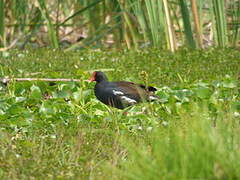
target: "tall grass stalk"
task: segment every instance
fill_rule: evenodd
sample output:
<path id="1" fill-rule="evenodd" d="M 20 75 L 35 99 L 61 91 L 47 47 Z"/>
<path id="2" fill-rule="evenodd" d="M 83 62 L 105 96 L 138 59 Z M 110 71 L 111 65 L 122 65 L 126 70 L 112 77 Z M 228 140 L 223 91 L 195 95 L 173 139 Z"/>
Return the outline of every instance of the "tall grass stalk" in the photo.
<path id="1" fill-rule="evenodd" d="M 94 7 L 99 3 L 103 1 L 104 0 L 97 0 L 93 2 L 88 4 L 87 6 L 83 8 L 78 10 L 64 20 L 60 25 L 62 25 L 66 23 L 68 21 L 72 19 L 76 16 L 77 16 L 93 7 Z"/>
<path id="2" fill-rule="evenodd" d="M 38 0 L 39 9 L 40 9 L 42 15 L 46 21 L 47 22 L 48 32 L 49 37 L 51 45 L 54 48 L 58 48 L 59 46 L 57 37 L 57 33 L 55 28 L 53 24 L 47 9 L 45 0 Z"/>
<path id="3" fill-rule="evenodd" d="M 79 48 L 77 49 L 86 48 L 90 48 L 90 44 L 91 45 L 98 40 L 100 40 L 101 39 L 114 30 L 122 26 L 122 21 L 117 22 L 119 23 L 113 23 L 115 24 L 111 25 L 112 21 L 116 20 L 122 14 L 119 14 L 117 15 L 111 19 L 111 21 L 106 24 L 104 24 L 100 25 L 93 36 L 90 36 L 81 41 L 74 44 L 68 48 L 64 50 L 67 51 L 73 50 Z"/>
<path id="4" fill-rule="evenodd" d="M 120 28 L 115 29 L 112 33 L 113 33 L 113 39 L 116 44 L 117 47 L 121 47 L 123 45 L 124 39 L 124 34 L 125 30 L 124 30 L 122 22 L 124 19 L 121 15 L 120 17 L 121 11 L 122 13 L 121 7 L 118 0 L 113 0 L 112 3 L 109 3 L 105 1 L 105 7 L 104 12 L 106 15 L 104 18 L 107 16 L 108 12 L 108 9 L 111 9 L 112 11 L 112 15 L 111 17 L 115 19 L 114 22 L 116 24 L 121 24 Z M 118 16 L 115 18 L 113 17 Z"/>
<path id="5" fill-rule="evenodd" d="M 159 47 L 160 38 L 160 34 L 158 30 L 158 21 L 159 23 L 158 15 L 158 11 L 162 9 L 158 9 L 157 5 L 158 5 L 156 1 L 147 0 L 145 1 L 147 12 L 148 17 L 150 24 L 150 28 L 153 42 L 153 46 L 157 47 L 158 45 Z"/>
<path id="6" fill-rule="evenodd" d="M 187 42 L 189 47 L 193 49 L 197 47 L 196 46 L 193 36 L 193 34 L 191 26 L 191 21 L 188 8 L 187 4 L 185 0 L 180 0 L 180 3 L 182 18 L 184 26 L 184 31 Z"/>
<path id="7" fill-rule="evenodd" d="M 119 3 L 122 10 L 123 16 L 125 21 L 124 22 L 126 28 L 125 33 L 128 33 L 128 30 L 130 34 L 133 42 L 130 44 L 133 44 L 134 48 L 137 49 L 138 47 L 138 40 L 137 36 L 138 36 L 137 30 L 134 26 L 133 22 L 130 17 L 126 10 L 131 8 L 127 5 L 130 5 L 125 1 L 123 1 Z M 127 43 L 129 44 L 131 43 Z"/>
<path id="8" fill-rule="evenodd" d="M 204 24 L 209 20 L 207 19 L 211 19 L 210 13 L 208 12 L 207 14 L 207 12 L 204 8 L 206 7 L 204 7 L 206 2 L 204 1 L 206 0 L 202 0 L 200 1 L 196 1 L 197 5 L 198 18 L 199 24 L 200 36 L 202 43 L 201 41 L 202 45 L 203 48 L 204 44 L 204 31 L 205 33 L 204 28 Z M 210 40 L 209 38 L 208 42 Z M 205 16 L 206 14 L 206 18 Z"/>
<path id="9" fill-rule="evenodd" d="M 135 0 L 132 2 L 132 0 L 129 0 L 128 3 L 132 3 L 132 5 L 133 12 L 136 17 L 137 21 L 139 24 L 140 30 L 141 28 L 141 32 L 143 35 L 143 39 L 145 43 L 151 41 L 152 43 L 153 39 L 152 41 L 152 35 L 151 37 L 150 32 L 147 20 L 144 9 L 142 5 L 141 1 L 137 0 Z"/>
<path id="10" fill-rule="evenodd" d="M 153 42 L 154 47 L 159 47 L 163 48 L 165 44 L 166 41 L 165 36 L 166 38 L 165 30 L 164 25 L 165 27 L 165 17 L 163 11 L 163 2 L 160 0 L 152 1 L 148 0 L 150 1 L 145 1 L 148 12 L 147 14 L 150 21 L 150 28 L 152 36 Z"/>
<path id="11" fill-rule="evenodd" d="M 216 37 L 218 46 L 223 47 L 227 46 L 228 42 L 227 29 L 226 17 L 225 8 L 225 4 L 224 0 L 212 0 L 213 4 L 213 8 L 215 20 L 216 30 Z"/>
<path id="12" fill-rule="evenodd" d="M 174 34 L 175 36 L 173 29 L 170 15 L 168 6 L 168 2 L 167 0 L 163 0 L 164 11 L 166 18 L 167 30 L 168 34 L 168 38 L 169 46 L 171 51 L 174 52 L 176 48 L 176 45 L 174 41 Z"/>
<path id="13" fill-rule="evenodd" d="M 39 8 L 38 9 L 37 7 L 33 9 L 32 16 L 30 20 L 29 18 L 30 30 L 27 35 L 26 35 L 22 44 L 20 47 L 21 49 L 25 48 L 25 47 L 30 40 L 34 35 L 36 35 L 37 31 L 38 33 L 42 25 L 41 22 L 45 21 L 42 18 L 41 12 Z"/>
<path id="14" fill-rule="evenodd" d="M 230 13 L 231 15 L 232 21 L 230 25 L 232 28 L 232 39 L 231 43 L 233 47 L 237 46 L 238 41 L 240 36 L 240 1 L 233 1 L 235 0 L 231 1 L 230 9 Z"/>
<path id="15" fill-rule="evenodd" d="M 5 22 L 4 24 L 5 20 L 5 11 L 4 13 L 5 7 L 4 9 L 5 4 L 4 0 L 0 0 L 0 47 L 4 47 L 6 46 L 5 31 Z"/>
<path id="16" fill-rule="evenodd" d="M 203 45 L 202 42 L 203 42 L 202 39 L 202 32 L 200 28 L 199 18 L 198 13 L 197 3 L 196 0 L 191 0 L 192 11 L 194 18 L 194 22 L 196 34 L 197 39 L 198 43 L 198 45 L 201 49 Z"/>
<path id="17" fill-rule="evenodd" d="M 162 0 L 158 0 L 157 3 L 158 10 L 159 22 L 159 33 L 161 34 L 160 39 L 161 47 L 164 48 L 166 47 L 167 38 L 166 27 L 166 20 L 163 8 L 163 2 Z"/>
<path id="18" fill-rule="evenodd" d="M 239 26 L 236 24 L 239 22 L 240 12 L 239 2 L 235 0 L 215 0 L 207 1 L 203 0 L 199 1 L 191 0 L 192 11 L 189 10 L 190 1 L 182 0 L 167 1 L 167 0 L 97 0 L 90 1 L 82 0 L 67 1 L 57 0 L 39 0 L 35 1 L 25 0 L 20 3 L 16 0 L 8 1 L 4 0 L 0 0 L 0 26 L 1 46 L 5 46 L 21 35 L 21 40 L 17 43 L 19 47 L 24 47 L 26 43 L 36 42 L 41 45 L 46 45 L 45 36 L 45 32 L 42 27 L 47 27 L 48 41 L 54 49 L 59 46 L 58 40 L 65 39 L 70 40 L 70 43 L 78 43 L 76 33 L 80 38 L 84 33 L 84 38 L 88 37 L 92 40 L 94 39 L 97 41 L 91 41 L 94 47 L 101 47 L 105 45 L 101 39 L 95 37 L 101 27 L 116 16 L 119 17 L 109 24 L 110 28 L 118 24 L 122 24 L 120 29 L 115 28 L 114 31 L 108 31 L 110 34 L 101 37 L 105 39 L 111 39 L 111 46 L 115 45 L 119 47 L 124 42 L 130 48 L 134 48 L 150 46 L 161 48 L 167 48 L 173 51 L 177 48 L 177 43 L 192 48 L 203 46 L 202 40 L 210 41 L 213 39 L 216 45 L 223 47 L 228 45 L 228 38 L 233 46 L 238 46 L 239 38 Z M 210 24 L 210 30 L 214 33 L 213 38 L 208 36 L 209 32 L 203 29 L 205 24 Z M 4 9 L 7 10 L 7 16 L 4 17 Z M 191 25 L 195 24 L 193 32 Z M 232 11 L 225 11 L 230 7 Z M 43 40 L 38 37 L 45 37 Z M 58 37 L 58 31 L 60 32 Z"/>
<path id="19" fill-rule="evenodd" d="M 240 152 L 237 150 L 240 146 L 238 132 L 240 130 L 239 126 L 236 126 L 236 120 L 229 111 L 224 117 L 217 117 L 217 127 L 213 127 L 213 123 L 211 119 L 211 113 L 198 107 L 194 105 L 197 111 L 191 113 L 183 113 L 178 120 L 172 119 L 169 123 L 169 127 L 159 127 L 151 134 L 145 137 L 145 143 L 140 142 L 129 142 L 129 140 L 124 140 L 123 142 L 126 146 L 129 152 L 129 158 L 127 163 L 123 162 L 122 174 L 128 179 L 134 180 L 149 179 L 173 179 L 171 180 L 180 179 L 239 179 L 240 177 L 239 171 L 240 165 Z"/>

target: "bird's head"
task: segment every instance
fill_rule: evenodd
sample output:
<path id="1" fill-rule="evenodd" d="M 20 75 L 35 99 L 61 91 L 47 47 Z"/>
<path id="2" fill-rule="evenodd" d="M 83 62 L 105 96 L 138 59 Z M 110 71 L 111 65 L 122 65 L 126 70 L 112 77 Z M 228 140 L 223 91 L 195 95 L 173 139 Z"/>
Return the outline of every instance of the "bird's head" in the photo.
<path id="1" fill-rule="evenodd" d="M 100 71 L 96 71 L 92 73 L 92 75 L 88 81 L 91 82 L 95 81 L 98 82 L 104 81 L 108 81 L 108 79 L 104 73 Z"/>

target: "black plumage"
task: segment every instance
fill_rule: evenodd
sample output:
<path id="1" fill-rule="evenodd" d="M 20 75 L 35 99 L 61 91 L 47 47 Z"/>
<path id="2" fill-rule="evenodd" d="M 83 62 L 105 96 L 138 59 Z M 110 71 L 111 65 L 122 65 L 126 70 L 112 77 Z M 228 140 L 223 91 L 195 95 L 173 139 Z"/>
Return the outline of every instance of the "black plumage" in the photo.
<path id="1" fill-rule="evenodd" d="M 153 101 L 158 99 L 158 96 L 154 95 L 154 93 L 157 89 L 153 87 L 150 86 L 148 87 L 130 82 L 125 81 L 113 82 L 109 82 L 107 77 L 104 73 L 99 71 L 95 71 L 92 75 L 89 81 L 91 82 L 96 80 L 96 84 L 94 88 L 95 95 L 99 101 L 100 100 L 103 103 L 119 109 L 123 109 L 129 106 L 145 101 Z"/>

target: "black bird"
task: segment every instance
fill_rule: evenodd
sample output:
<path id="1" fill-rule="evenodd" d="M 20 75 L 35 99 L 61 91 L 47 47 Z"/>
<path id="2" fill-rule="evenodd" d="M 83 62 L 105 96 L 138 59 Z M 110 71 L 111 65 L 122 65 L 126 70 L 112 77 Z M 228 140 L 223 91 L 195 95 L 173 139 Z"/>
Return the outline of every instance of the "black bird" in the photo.
<path id="1" fill-rule="evenodd" d="M 129 106 L 139 103 L 139 102 L 148 101 L 148 102 L 153 101 L 159 99 L 159 97 L 155 95 L 154 94 L 154 93 L 157 89 L 151 86 L 147 87 L 143 85 L 137 84 L 130 82 L 123 81 L 113 82 L 109 82 L 108 79 L 104 73 L 99 71 L 94 71 L 89 81 L 90 82 L 96 81 L 96 84 L 94 88 L 95 95 L 99 101 L 100 100 L 103 103 L 119 109 L 123 109 Z"/>

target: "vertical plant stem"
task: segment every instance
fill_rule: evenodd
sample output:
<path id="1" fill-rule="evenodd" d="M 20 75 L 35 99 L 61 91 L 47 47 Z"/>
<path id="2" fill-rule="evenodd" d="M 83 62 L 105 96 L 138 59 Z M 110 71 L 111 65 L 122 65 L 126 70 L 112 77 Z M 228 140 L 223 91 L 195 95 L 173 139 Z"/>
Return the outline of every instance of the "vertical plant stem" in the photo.
<path id="1" fill-rule="evenodd" d="M 142 33 L 143 37 L 144 44 L 145 43 L 151 42 L 151 45 L 153 41 L 149 25 L 149 21 L 147 19 L 147 14 L 141 1 L 139 0 L 128 0 L 128 4 L 131 4 L 131 7 L 138 23 L 139 24 L 139 28 Z"/>
<path id="2" fill-rule="evenodd" d="M 136 50 L 138 48 L 137 33 L 135 28 L 132 23 L 131 19 L 130 19 L 128 14 L 127 13 L 126 9 L 130 9 L 131 8 L 127 7 L 127 3 L 123 1 L 119 4 L 121 5 L 121 9 L 123 10 L 123 14 L 126 24 L 126 28 L 130 30 L 129 31 L 131 35 L 133 42 L 133 44 Z"/>
<path id="3" fill-rule="evenodd" d="M 176 29 L 176 31 L 175 29 L 177 35 L 174 36 L 178 36 L 178 37 L 181 42 L 184 38 L 184 35 L 181 27 L 182 21 L 180 17 L 179 19 L 179 15 L 178 11 L 175 10 L 180 6 L 178 4 L 170 3 L 169 6 L 170 11 L 171 9 L 172 15 L 172 22 L 175 22 L 175 24 L 173 23 L 175 25 Z M 175 44 L 177 44 L 176 39 L 175 37 L 174 42 L 175 40 Z"/>
<path id="4" fill-rule="evenodd" d="M 56 31 L 53 24 L 52 25 L 51 19 L 49 15 L 46 7 L 45 0 L 38 0 L 39 8 L 41 12 L 42 16 L 43 16 L 47 23 L 48 28 L 48 32 L 51 44 L 51 45 L 53 48 L 57 48 L 59 47 L 58 42 Z"/>
<path id="5" fill-rule="evenodd" d="M 4 8 L 5 4 L 4 0 L 0 0 L 0 47 L 5 47 L 6 45 L 5 30 L 5 22 L 4 24 L 5 15 Z"/>
<path id="6" fill-rule="evenodd" d="M 152 39 L 150 35 L 149 28 L 147 22 L 146 17 L 144 13 L 144 10 L 141 4 L 141 1 L 137 0 L 137 10 L 138 14 L 136 13 L 134 14 L 136 14 L 140 25 L 142 29 L 145 43 L 147 43 L 150 39 L 152 42 Z"/>
<path id="7" fill-rule="evenodd" d="M 120 48 L 122 45 L 123 40 L 124 42 L 124 29 L 122 25 L 122 23 L 123 17 L 119 14 L 123 13 L 121 11 L 121 7 L 118 1 L 119 0 L 114 0 L 108 1 L 104 0 L 102 4 L 104 11 L 103 9 L 103 14 L 104 22 L 106 18 L 113 18 L 116 20 L 113 22 L 117 24 L 120 23 L 122 28 L 118 28 L 113 31 L 113 41 L 115 42 L 116 46 Z M 118 17 L 114 18 L 113 14 L 116 14 L 117 16 Z M 109 10 L 111 10 L 111 13 L 109 13 Z"/>
<path id="8" fill-rule="evenodd" d="M 180 2 L 180 4 L 182 16 L 184 27 L 184 31 L 188 44 L 189 47 L 193 49 L 197 47 L 196 46 L 193 36 L 193 34 L 191 26 L 189 13 L 187 5 L 185 0 L 179 0 Z"/>
<path id="9" fill-rule="evenodd" d="M 59 17 L 60 13 L 59 15 L 60 11 L 60 0 L 57 0 L 57 8 L 56 17 L 57 15 L 56 20 L 56 28 L 55 28 L 57 39 L 59 39 Z"/>
<path id="10" fill-rule="evenodd" d="M 198 43 L 198 45 L 201 49 L 202 47 L 202 34 L 200 28 L 198 13 L 196 0 L 191 0 L 192 9 L 193 17 L 194 15 L 194 20 L 196 35 Z"/>
<path id="11" fill-rule="evenodd" d="M 224 8 L 225 10 L 225 5 L 224 0 L 212 0 L 213 2 L 213 9 L 216 22 L 216 26 L 217 38 L 218 46 L 223 47 L 227 46 L 228 39 L 227 36 L 227 31 L 226 16 Z"/>
<path id="12" fill-rule="evenodd" d="M 145 2 L 147 11 L 147 14 L 149 18 L 148 18 L 150 26 L 151 35 L 152 37 L 152 41 L 154 46 L 157 46 L 157 41 L 158 41 L 156 29 L 156 22 L 155 24 L 156 20 L 156 17 L 154 13 L 154 10 L 152 6 L 152 0 L 147 0 L 143 1 Z M 156 0 L 153 0 L 154 1 Z"/>
<path id="13" fill-rule="evenodd" d="M 127 25 L 125 22 L 123 25 L 125 31 L 124 32 L 124 38 L 127 45 L 127 48 L 130 49 L 131 49 L 131 40 L 129 36 L 128 31 Z"/>
<path id="14" fill-rule="evenodd" d="M 166 31 L 165 24 L 165 16 L 163 10 L 163 4 L 162 0 L 158 0 L 157 2 L 158 6 L 156 7 L 158 7 L 159 25 L 159 31 L 161 40 L 160 44 L 161 42 L 161 47 L 163 48 L 166 43 L 167 40 L 166 39 L 167 37 L 165 31 L 166 33 L 165 29 Z"/>
<path id="15" fill-rule="evenodd" d="M 211 21 L 210 24 L 211 22 L 210 26 L 211 24 L 210 29 L 211 27 L 210 32 L 211 39 L 213 40 L 215 46 L 218 45 L 217 32 L 216 21 L 214 12 L 213 8 L 214 4 L 213 6 L 213 1 L 211 1 L 209 10 L 210 10 Z"/>
<path id="16" fill-rule="evenodd" d="M 232 2 L 232 8 L 231 6 L 232 12 L 232 24 L 233 28 L 232 39 L 232 45 L 233 47 L 237 46 L 238 40 L 239 40 L 238 38 L 240 34 L 240 24 L 239 26 L 240 20 L 240 1 L 237 2 L 233 1 Z"/>
<path id="17" fill-rule="evenodd" d="M 161 36 L 164 31 L 160 31 L 164 28 L 161 27 L 161 22 L 159 18 L 159 14 L 162 10 L 161 7 L 162 9 L 161 3 L 158 2 L 158 0 L 146 0 L 145 3 L 146 3 L 147 13 L 150 24 L 150 28 L 152 36 L 153 42 L 154 47 L 161 47 Z M 162 37 L 163 39 L 163 36 Z"/>
<path id="18" fill-rule="evenodd" d="M 171 51 L 174 52 L 176 48 L 174 41 L 174 35 L 171 22 L 169 11 L 168 7 L 168 3 L 167 0 L 163 0 L 164 9 L 166 17 L 167 28 L 168 32 L 168 36 L 170 48 Z"/>

